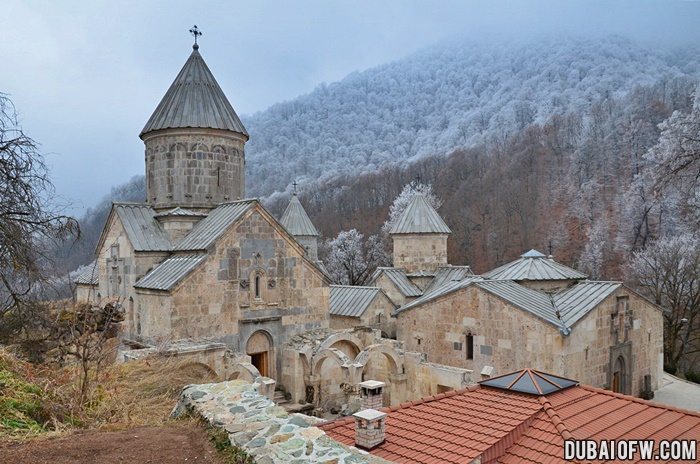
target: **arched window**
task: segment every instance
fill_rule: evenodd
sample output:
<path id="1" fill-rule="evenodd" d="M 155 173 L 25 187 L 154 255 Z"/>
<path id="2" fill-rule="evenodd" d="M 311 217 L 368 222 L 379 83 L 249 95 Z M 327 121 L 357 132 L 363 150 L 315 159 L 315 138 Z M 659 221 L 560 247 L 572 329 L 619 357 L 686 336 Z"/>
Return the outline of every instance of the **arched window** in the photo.
<path id="1" fill-rule="evenodd" d="M 470 331 L 466 336 L 466 351 L 467 359 L 474 359 L 474 338 Z"/>
<path id="2" fill-rule="evenodd" d="M 262 293 L 261 287 L 262 283 L 262 279 L 260 274 L 256 274 L 254 280 L 254 294 L 256 299 L 261 299 Z"/>

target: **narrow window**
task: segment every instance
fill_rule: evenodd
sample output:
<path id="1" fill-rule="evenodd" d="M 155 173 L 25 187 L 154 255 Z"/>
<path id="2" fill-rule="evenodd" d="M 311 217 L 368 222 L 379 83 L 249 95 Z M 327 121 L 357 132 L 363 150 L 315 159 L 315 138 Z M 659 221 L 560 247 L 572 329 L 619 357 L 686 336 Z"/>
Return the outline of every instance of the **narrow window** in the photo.
<path id="1" fill-rule="evenodd" d="M 255 294 L 255 298 L 260 300 L 261 296 L 261 279 L 259 274 L 258 273 L 255 277 L 254 288 Z"/>
<path id="2" fill-rule="evenodd" d="M 382 314 L 380 313 L 376 315 L 376 323 L 381 323 L 382 318 Z"/>
<path id="3" fill-rule="evenodd" d="M 466 343 L 467 359 L 474 359 L 474 338 L 473 336 L 470 332 L 466 337 Z"/>
<path id="4" fill-rule="evenodd" d="M 220 172 L 221 168 L 219 167 L 217 167 L 217 187 L 221 186 L 220 185 Z"/>

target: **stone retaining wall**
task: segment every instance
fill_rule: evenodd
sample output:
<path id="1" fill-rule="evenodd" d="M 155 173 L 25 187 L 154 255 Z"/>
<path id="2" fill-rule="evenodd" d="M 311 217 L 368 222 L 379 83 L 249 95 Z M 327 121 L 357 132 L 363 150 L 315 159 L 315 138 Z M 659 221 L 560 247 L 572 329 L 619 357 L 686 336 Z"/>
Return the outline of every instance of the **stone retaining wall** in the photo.
<path id="1" fill-rule="evenodd" d="M 228 432 L 231 443 L 241 447 L 259 463 L 272 464 L 334 463 L 377 464 L 389 462 L 352 447 L 347 446 L 333 440 L 315 426 L 323 420 L 299 414 L 290 414 L 270 400 L 256 392 L 252 384 L 237 380 L 212 384 L 190 385 L 184 388 L 179 401 L 172 413 L 174 418 L 186 413 L 201 417 L 213 426 L 223 428 Z"/>

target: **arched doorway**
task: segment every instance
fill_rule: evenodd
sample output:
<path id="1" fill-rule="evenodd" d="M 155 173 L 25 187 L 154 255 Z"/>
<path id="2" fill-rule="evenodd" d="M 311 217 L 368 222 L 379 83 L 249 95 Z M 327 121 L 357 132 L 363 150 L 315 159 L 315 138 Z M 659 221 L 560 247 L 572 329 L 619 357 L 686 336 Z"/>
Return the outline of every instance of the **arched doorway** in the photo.
<path id="1" fill-rule="evenodd" d="M 261 330 L 254 332 L 248 340 L 246 346 L 246 352 L 251 358 L 251 362 L 258 370 L 263 377 L 273 377 L 273 373 L 275 360 L 272 352 L 273 348 L 273 344 L 272 339 L 267 332 Z"/>
<path id="2" fill-rule="evenodd" d="M 622 356 L 618 356 L 615 362 L 613 370 L 612 381 L 612 388 L 613 392 L 620 393 L 626 393 L 625 377 L 625 361 Z"/>

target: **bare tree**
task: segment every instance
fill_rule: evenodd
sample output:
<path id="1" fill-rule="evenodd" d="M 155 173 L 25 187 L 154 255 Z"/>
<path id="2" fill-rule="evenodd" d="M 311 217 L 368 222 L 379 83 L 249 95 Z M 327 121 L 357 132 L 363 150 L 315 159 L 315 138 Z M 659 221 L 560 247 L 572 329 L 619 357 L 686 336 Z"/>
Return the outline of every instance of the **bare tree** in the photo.
<path id="1" fill-rule="evenodd" d="M 665 369 L 674 373 L 688 355 L 700 352 L 700 239 L 688 233 L 673 237 L 659 239 L 645 249 L 634 253 L 630 263 L 630 269 L 641 291 L 664 309 L 664 359 Z"/>
<path id="2" fill-rule="evenodd" d="M 57 348 L 61 362 L 76 362 L 80 369 L 79 381 L 80 405 L 84 404 L 89 397 L 90 385 L 99 375 L 101 369 L 110 359 L 114 354 L 114 350 L 110 350 L 109 341 L 117 336 L 118 328 L 117 323 L 123 321 L 124 314 L 120 302 L 108 302 L 103 308 L 86 303 L 78 304 L 72 308 L 62 310 L 58 312 L 49 337 L 52 342 L 57 344 Z"/>
<path id="3" fill-rule="evenodd" d="M 53 187 L 48 176 L 48 172 L 36 142 L 25 134 L 19 124 L 13 104 L 5 94 L 0 94 L 0 325 L 3 336 L 16 335 L 42 320 L 41 316 L 44 312 L 37 289 L 50 287 L 47 253 L 48 245 L 72 235 L 78 237 L 80 228 L 75 220 L 59 212 L 52 205 Z"/>

